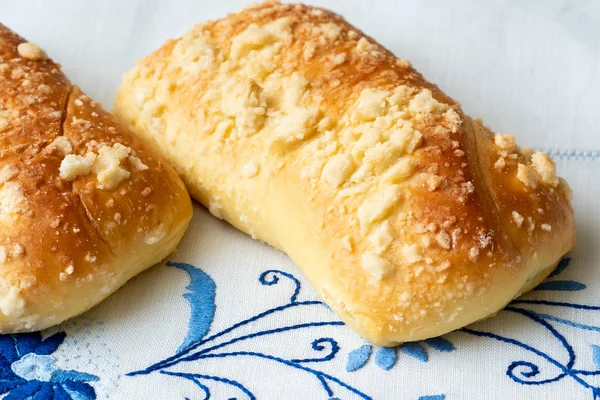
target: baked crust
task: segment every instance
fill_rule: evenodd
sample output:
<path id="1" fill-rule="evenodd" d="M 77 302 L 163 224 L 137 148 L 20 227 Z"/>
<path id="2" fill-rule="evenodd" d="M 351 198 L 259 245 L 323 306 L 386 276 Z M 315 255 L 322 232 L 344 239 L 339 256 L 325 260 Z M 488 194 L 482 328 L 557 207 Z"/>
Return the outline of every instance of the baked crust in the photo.
<path id="1" fill-rule="evenodd" d="M 575 230 L 568 186 L 557 178 L 554 163 L 546 155 L 517 147 L 512 136 L 496 134 L 463 114 L 459 104 L 403 61 L 332 12 L 310 6 L 267 2 L 217 20 L 198 25 L 181 38 L 167 41 L 161 48 L 143 59 L 125 76 L 115 103 L 115 114 L 164 154 L 179 172 L 193 196 L 208 207 L 212 214 L 289 254 L 330 307 L 359 334 L 378 345 L 391 345 L 440 335 L 495 313 L 525 288 L 547 275 L 550 267 L 574 246 Z"/>
<path id="2" fill-rule="evenodd" d="M 70 83 L 60 69 L 38 46 L 28 42 L 0 24 L 0 334 L 44 329 L 85 311 L 109 295 L 133 276 L 164 258 L 173 250 L 186 229 L 192 214 L 191 201 L 181 180 L 164 159 L 116 121 L 114 117 Z"/>

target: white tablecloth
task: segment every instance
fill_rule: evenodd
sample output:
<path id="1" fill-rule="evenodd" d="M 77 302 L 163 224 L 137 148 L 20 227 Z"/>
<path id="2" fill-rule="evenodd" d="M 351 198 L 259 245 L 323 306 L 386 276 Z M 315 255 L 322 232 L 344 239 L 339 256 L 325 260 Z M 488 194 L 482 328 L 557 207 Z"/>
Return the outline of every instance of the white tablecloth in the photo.
<path id="1" fill-rule="evenodd" d="M 368 344 L 339 322 L 334 314 L 321 304 L 302 275 L 284 254 L 257 242 L 210 216 L 201 206 L 196 206 L 193 222 L 178 250 L 163 263 L 140 275 L 92 311 L 41 334 L 0 336 L 0 391 L 6 399 L 207 399 L 436 399 L 600 399 L 600 229 L 600 136 L 597 124 L 600 107 L 600 1 L 463 1 L 325 0 L 312 2 L 335 10 L 403 58 L 409 59 L 424 75 L 462 103 L 467 114 L 478 116 L 498 131 L 515 134 L 520 143 L 549 151 L 557 157 L 558 170 L 573 186 L 578 235 L 577 247 L 561 270 L 534 292 L 515 302 L 496 317 L 433 340 L 385 350 Z M 248 4 L 244 1 L 170 0 L 134 1 L 0 0 L 0 21 L 42 47 L 59 62 L 72 81 L 110 108 L 122 74 L 140 57 L 159 46 L 166 38 L 179 36 L 195 23 L 219 17 Z"/>

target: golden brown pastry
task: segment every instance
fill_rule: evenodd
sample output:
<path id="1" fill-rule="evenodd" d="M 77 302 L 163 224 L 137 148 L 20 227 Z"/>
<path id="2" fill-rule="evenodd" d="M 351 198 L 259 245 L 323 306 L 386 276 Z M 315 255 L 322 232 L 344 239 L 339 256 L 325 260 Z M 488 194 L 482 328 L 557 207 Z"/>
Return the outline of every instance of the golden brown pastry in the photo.
<path id="1" fill-rule="evenodd" d="M 116 100 L 116 115 L 167 157 L 182 176 L 193 196 L 207 206 L 211 213 L 247 233 L 288 253 L 325 301 L 357 333 L 378 345 L 391 345 L 443 334 L 495 313 L 515 297 L 539 283 L 574 244 L 575 235 L 569 188 L 556 174 L 554 162 L 547 155 L 516 146 L 514 136 L 493 134 L 488 128 L 464 115 L 459 104 L 426 80 L 405 61 L 397 57 L 332 12 L 303 5 L 264 3 L 216 21 L 198 25 L 180 39 L 167 41 L 159 50 L 141 60 L 125 77 Z"/>
<path id="2" fill-rule="evenodd" d="M 113 116 L 71 84 L 57 65 L 36 45 L 28 43 L 0 24 L 0 333 L 40 330 L 82 313 L 108 296 L 133 276 L 164 258 L 173 250 L 187 228 L 192 212 L 190 199 L 181 180 L 163 158 L 118 123 Z"/>

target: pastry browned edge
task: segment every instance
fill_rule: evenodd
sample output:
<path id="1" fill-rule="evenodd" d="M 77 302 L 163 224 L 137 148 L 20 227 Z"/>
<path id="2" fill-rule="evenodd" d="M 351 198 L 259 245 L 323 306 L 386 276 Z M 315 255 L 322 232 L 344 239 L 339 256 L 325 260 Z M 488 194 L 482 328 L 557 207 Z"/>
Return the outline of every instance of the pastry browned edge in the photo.
<path id="1" fill-rule="evenodd" d="M 68 80 L 60 69 L 43 51 L 0 24 L 0 334 L 44 329 L 85 311 L 105 298 L 136 274 L 166 257 L 176 246 L 186 229 L 192 214 L 191 201 L 181 180 L 165 160 L 124 127 Z"/>
<path id="2" fill-rule="evenodd" d="M 168 158 L 195 197 L 215 215 L 243 231 L 288 253 L 327 304 L 356 332 L 380 346 L 438 336 L 495 313 L 514 298 L 545 278 L 576 240 L 568 184 L 556 176 L 555 164 L 546 154 L 518 147 L 513 136 L 492 133 L 487 127 L 465 115 L 458 104 L 401 59 L 330 11 L 304 5 L 266 2 L 218 20 L 196 25 L 180 39 L 168 40 L 160 49 L 140 60 L 125 77 L 115 102 L 115 114 Z"/>

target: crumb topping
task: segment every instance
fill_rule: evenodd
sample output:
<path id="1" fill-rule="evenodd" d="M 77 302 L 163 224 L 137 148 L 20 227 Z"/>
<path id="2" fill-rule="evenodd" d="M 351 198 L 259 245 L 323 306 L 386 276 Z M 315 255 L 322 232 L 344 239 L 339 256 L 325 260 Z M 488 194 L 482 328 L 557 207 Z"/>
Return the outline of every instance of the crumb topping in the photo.
<path id="1" fill-rule="evenodd" d="M 132 149 L 117 142 L 111 146 L 104 144 L 100 144 L 97 153 L 89 150 L 84 156 L 69 154 L 72 150 L 71 144 L 67 141 L 57 138 L 52 144 L 57 148 L 64 153 L 68 150 L 67 154 L 63 159 L 59 168 L 59 176 L 68 181 L 73 181 L 80 176 L 86 176 L 91 173 L 95 175 L 98 183 L 97 188 L 105 190 L 114 190 L 125 180 L 131 176 L 131 172 L 124 168 L 124 161 L 128 159 L 133 171 L 139 172 L 148 169 L 148 166 L 143 163 L 138 157 L 132 155 Z"/>
<path id="2" fill-rule="evenodd" d="M 559 184 L 558 178 L 556 174 L 556 165 L 554 161 L 546 154 L 541 152 L 536 152 L 531 157 L 533 167 L 539 175 L 544 183 L 553 186 L 551 187 L 555 187 Z"/>
<path id="3" fill-rule="evenodd" d="M 363 269 L 369 273 L 374 281 L 378 281 L 382 280 L 385 276 L 392 272 L 394 268 L 392 264 L 387 260 L 379 256 L 375 253 L 371 251 L 366 251 L 362 256 L 361 261 Z"/>
<path id="4" fill-rule="evenodd" d="M 71 153 L 73 149 L 71 144 L 70 142 L 66 137 L 62 136 L 58 136 L 49 146 L 50 150 L 54 150 L 54 149 L 61 153 L 63 155 L 67 155 Z"/>
<path id="5" fill-rule="evenodd" d="M 258 164 L 253 162 L 249 162 L 242 167 L 242 175 L 246 178 L 250 178 L 255 177 L 258 173 L 259 169 L 259 165 Z"/>
<path id="6" fill-rule="evenodd" d="M 17 48 L 18 54 L 22 57 L 32 61 L 43 60 L 48 58 L 47 54 L 37 45 L 33 43 L 25 42 L 20 44 L 19 44 Z"/>
<path id="7" fill-rule="evenodd" d="M 497 133 L 494 138 L 496 146 L 500 147 L 499 148 L 508 152 L 512 152 L 517 149 L 516 148 L 516 144 L 515 137 L 511 135 L 509 135 Z"/>
<path id="8" fill-rule="evenodd" d="M 512 215 L 513 220 L 517 226 L 518 227 L 520 228 L 522 226 L 524 219 L 524 218 L 522 215 L 515 211 L 514 212 L 513 210 Z"/>
<path id="9" fill-rule="evenodd" d="M 517 177 L 524 185 L 533 189 L 536 189 L 538 184 L 538 176 L 534 169 L 530 167 L 523 164 L 518 164 Z"/>

